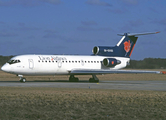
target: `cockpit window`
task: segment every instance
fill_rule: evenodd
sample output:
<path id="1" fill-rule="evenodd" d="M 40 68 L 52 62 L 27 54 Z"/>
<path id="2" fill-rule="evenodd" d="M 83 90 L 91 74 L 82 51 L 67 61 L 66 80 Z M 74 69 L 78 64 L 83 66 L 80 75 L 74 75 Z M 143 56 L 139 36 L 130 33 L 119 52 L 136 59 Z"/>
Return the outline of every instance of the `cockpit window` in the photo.
<path id="1" fill-rule="evenodd" d="M 6 63 L 13 64 L 21 62 L 20 60 L 10 60 Z"/>

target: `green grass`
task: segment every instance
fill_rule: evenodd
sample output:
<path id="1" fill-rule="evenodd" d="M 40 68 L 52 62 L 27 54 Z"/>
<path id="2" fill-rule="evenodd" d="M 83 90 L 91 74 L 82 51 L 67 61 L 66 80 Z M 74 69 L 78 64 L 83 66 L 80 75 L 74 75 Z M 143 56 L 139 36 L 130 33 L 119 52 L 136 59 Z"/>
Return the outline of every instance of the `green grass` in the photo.
<path id="1" fill-rule="evenodd" d="M 79 89 L 49 88 L 15 87 L 0 87 L 0 119 L 10 120 L 19 119 L 37 119 L 44 120 L 49 119 L 47 120 L 58 119 L 71 120 L 75 119 L 86 120 L 90 119 L 94 120 L 99 119 L 111 119 L 115 120 L 124 119 L 147 119 L 160 120 L 166 119 L 166 92 L 146 91 L 133 91 L 111 90 L 85 89 Z"/>

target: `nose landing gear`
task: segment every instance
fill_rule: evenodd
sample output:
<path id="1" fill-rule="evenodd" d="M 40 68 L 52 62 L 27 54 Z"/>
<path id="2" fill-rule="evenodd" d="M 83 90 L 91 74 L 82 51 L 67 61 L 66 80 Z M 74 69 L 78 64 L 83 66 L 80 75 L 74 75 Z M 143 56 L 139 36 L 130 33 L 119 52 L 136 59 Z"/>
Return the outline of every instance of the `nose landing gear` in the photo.
<path id="1" fill-rule="evenodd" d="M 26 78 L 20 78 L 20 82 L 26 83 L 24 82 L 26 82 Z"/>
<path id="2" fill-rule="evenodd" d="M 26 82 L 26 78 L 23 77 L 23 75 L 18 75 L 16 76 L 20 77 L 20 82 L 26 83 L 24 82 Z"/>

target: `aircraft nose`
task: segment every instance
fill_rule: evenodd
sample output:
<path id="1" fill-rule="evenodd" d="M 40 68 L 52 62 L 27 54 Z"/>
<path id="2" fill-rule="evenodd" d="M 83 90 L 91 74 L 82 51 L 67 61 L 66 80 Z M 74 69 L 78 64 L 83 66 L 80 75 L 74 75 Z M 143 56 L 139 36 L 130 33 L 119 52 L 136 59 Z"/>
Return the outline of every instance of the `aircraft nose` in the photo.
<path id="1" fill-rule="evenodd" d="M 10 71 L 9 70 L 8 64 L 7 66 L 6 64 L 2 66 L 1 69 L 2 71 L 6 72 Z"/>

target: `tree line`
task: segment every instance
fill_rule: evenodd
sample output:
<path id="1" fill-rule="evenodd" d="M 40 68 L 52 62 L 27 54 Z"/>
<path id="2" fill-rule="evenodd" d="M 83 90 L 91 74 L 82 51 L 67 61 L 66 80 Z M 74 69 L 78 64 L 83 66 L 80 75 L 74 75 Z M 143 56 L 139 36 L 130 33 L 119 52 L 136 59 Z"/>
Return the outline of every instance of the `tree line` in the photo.
<path id="1" fill-rule="evenodd" d="M 140 69 L 166 69 L 166 59 L 158 58 L 146 58 L 142 60 L 132 60 L 130 61 L 130 65 L 129 65 L 125 68 Z"/>
<path id="2" fill-rule="evenodd" d="M 13 57 L 15 56 L 0 56 L 0 66 L 2 66 L 4 64 Z"/>
<path id="3" fill-rule="evenodd" d="M 125 68 L 138 69 L 166 69 L 166 59 L 158 58 L 146 58 L 142 60 L 130 60 L 130 65 L 129 65 Z M 15 56 L 0 56 L 0 66 L 2 66 L 4 64 L 13 57 Z"/>

